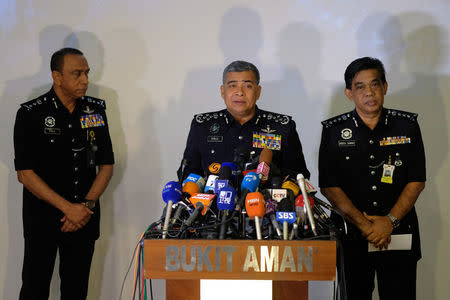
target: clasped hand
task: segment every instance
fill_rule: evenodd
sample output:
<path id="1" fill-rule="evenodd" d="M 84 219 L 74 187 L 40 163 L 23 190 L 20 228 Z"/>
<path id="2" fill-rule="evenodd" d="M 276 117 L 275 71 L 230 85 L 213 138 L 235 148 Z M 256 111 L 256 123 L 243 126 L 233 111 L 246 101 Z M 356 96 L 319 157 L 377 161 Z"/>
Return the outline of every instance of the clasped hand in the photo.
<path id="1" fill-rule="evenodd" d="M 392 224 L 389 217 L 385 216 L 369 215 L 364 212 L 363 214 L 366 219 L 370 221 L 370 225 L 367 229 L 363 231 L 363 234 L 370 243 L 374 244 L 376 248 L 383 249 L 388 249 L 388 246 L 391 240 L 391 234 L 393 230 Z"/>

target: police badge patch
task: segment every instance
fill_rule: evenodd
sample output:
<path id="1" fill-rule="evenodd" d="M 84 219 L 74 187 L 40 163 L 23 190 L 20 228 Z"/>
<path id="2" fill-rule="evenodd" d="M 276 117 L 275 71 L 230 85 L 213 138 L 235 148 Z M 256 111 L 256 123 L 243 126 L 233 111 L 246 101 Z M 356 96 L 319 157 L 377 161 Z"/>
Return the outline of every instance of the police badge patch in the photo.
<path id="1" fill-rule="evenodd" d="M 51 116 L 48 116 L 46 117 L 44 122 L 47 127 L 54 127 L 55 125 L 55 118 Z"/>

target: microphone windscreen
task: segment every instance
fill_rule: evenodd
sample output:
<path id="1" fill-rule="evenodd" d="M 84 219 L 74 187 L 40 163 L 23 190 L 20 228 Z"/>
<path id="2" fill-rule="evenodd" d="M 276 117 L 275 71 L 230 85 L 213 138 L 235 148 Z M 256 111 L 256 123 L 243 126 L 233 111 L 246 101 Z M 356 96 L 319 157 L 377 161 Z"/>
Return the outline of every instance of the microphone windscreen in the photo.
<path id="1" fill-rule="evenodd" d="M 218 197 L 217 204 L 217 208 L 220 210 L 233 210 L 235 206 L 236 191 L 233 187 L 227 186 L 220 190 Z"/>
<path id="2" fill-rule="evenodd" d="M 181 185 L 178 182 L 174 181 L 169 181 L 164 187 L 162 193 L 162 197 L 164 201 L 164 202 L 169 203 L 167 202 L 171 201 L 174 203 L 176 203 L 181 199 L 182 191 Z"/>
<path id="3" fill-rule="evenodd" d="M 273 154 L 272 150 L 265 148 L 261 151 L 259 158 L 259 162 L 266 162 L 264 163 L 270 164 L 272 162 Z"/>
<path id="4" fill-rule="evenodd" d="M 305 207 L 304 206 L 304 198 L 302 194 L 301 194 L 296 198 L 295 202 L 295 206 Z M 314 200 L 312 196 L 308 195 L 308 199 L 311 207 L 312 209 L 314 206 Z"/>
<path id="5" fill-rule="evenodd" d="M 242 181 L 241 186 L 241 190 L 242 192 L 245 188 L 246 189 L 251 192 L 257 191 L 256 190 L 259 185 L 260 181 L 260 180 L 256 172 L 250 172 L 246 174 Z"/>
<path id="6" fill-rule="evenodd" d="M 245 205 L 248 216 L 252 219 L 256 216 L 262 219 L 265 213 L 265 209 L 264 196 L 259 192 L 252 192 L 248 194 L 247 195 L 245 201 Z"/>
<path id="7" fill-rule="evenodd" d="M 300 192 L 300 188 L 297 184 L 290 180 L 287 180 L 283 182 L 282 187 L 284 189 L 288 189 L 292 191 L 295 198 Z"/>
<path id="8" fill-rule="evenodd" d="M 182 191 L 188 193 L 190 195 L 194 195 L 192 194 L 198 193 L 200 192 L 200 188 L 195 182 L 189 181 L 185 183 L 182 188 Z"/>

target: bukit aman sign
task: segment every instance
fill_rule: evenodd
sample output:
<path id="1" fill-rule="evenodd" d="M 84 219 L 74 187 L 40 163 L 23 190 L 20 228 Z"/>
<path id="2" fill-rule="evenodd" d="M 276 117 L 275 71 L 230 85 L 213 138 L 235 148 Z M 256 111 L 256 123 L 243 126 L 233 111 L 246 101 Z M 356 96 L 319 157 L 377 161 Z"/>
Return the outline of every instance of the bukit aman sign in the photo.
<path id="1" fill-rule="evenodd" d="M 295 281 L 312 280 L 335 280 L 336 268 L 336 243 L 332 241 L 267 241 L 235 240 L 145 240 L 144 246 L 145 256 L 145 278 L 190 279 L 255 279 Z"/>

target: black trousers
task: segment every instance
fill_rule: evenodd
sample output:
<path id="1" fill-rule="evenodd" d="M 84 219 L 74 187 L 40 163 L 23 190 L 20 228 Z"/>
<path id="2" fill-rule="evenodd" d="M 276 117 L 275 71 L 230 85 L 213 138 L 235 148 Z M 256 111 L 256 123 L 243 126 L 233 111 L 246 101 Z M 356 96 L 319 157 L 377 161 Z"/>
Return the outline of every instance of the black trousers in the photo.
<path id="1" fill-rule="evenodd" d="M 66 239 L 56 237 L 52 238 L 42 236 L 38 238 L 34 237 L 25 237 L 25 250 L 22 274 L 22 285 L 19 298 L 21 300 L 47 300 L 49 296 L 49 289 L 55 263 L 56 255 L 58 250 L 60 259 L 59 270 L 59 274 L 61 281 L 60 291 L 62 300 L 81 300 L 86 299 L 88 287 L 90 268 L 94 249 L 95 241 L 70 241 Z"/>
<path id="2" fill-rule="evenodd" d="M 416 300 L 416 274 L 417 260 L 410 251 L 388 251 L 367 253 L 367 241 L 343 241 L 344 262 L 338 260 L 338 267 L 344 267 L 346 282 L 347 300 L 367 300 L 372 299 L 372 295 L 374 288 L 374 280 L 376 275 L 380 300 L 388 300 L 392 299 L 399 300 Z"/>

